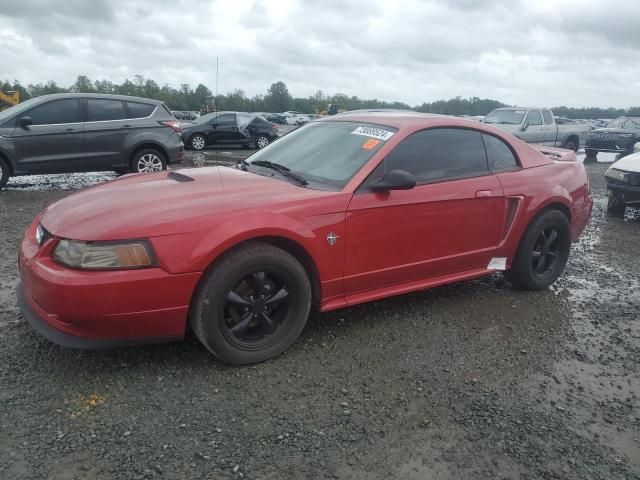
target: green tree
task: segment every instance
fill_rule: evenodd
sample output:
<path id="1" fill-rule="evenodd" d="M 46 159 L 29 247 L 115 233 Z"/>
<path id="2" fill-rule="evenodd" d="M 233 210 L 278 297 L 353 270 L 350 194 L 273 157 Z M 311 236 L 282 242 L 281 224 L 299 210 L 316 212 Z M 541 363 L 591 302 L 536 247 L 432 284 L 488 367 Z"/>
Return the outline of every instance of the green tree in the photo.
<path id="1" fill-rule="evenodd" d="M 283 112 L 291 109 L 293 104 L 293 99 L 285 83 L 281 81 L 278 81 L 270 86 L 265 97 L 265 105 L 268 111 L 273 112 Z"/>
<path id="2" fill-rule="evenodd" d="M 95 89 L 94 85 L 90 79 L 85 75 L 79 75 L 76 80 L 74 84 L 70 87 L 70 91 L 76 93 L 94 93 Z"/>

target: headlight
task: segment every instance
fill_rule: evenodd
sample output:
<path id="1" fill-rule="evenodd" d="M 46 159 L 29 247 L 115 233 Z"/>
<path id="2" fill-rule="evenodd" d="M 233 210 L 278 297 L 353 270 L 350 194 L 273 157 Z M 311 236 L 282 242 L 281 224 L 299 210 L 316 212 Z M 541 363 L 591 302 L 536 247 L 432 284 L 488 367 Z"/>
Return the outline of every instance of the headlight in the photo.
<path id="1" fill-rule="evenodd" d="M 53 258 L 60 263 L 71 268 L 88 269 L 126 269 L 152 267 L 154 263 L 151 248 L 146 241 L 112 242 L 86 242 L 67 240 L 60 240 L 53 252 Z"/>
<path id="2" fill-rule="evenodd" d="M 605 176 L 611 178 L 621 181 L 626 182 L 627 180 L 627 176 L 626 172 L 612 168 L 610 168 L 606 171 Z"/>

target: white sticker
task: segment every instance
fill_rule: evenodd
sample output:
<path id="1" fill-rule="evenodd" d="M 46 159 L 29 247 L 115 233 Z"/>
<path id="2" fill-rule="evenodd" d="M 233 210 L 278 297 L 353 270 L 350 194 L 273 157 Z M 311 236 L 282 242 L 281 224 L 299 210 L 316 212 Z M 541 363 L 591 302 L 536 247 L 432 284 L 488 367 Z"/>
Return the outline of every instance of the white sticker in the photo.
<path id="1" fill-rule="evenodd" d="M 489 263 L 487 267 L 488 270 L 505 270 L 506 268 L 506 264 L 507 258 L 505 257 L 493 257 Z"/>
<path id="2" fill-rule="evenodd" d="M 380 140 L 385 141 L 392 137 L 395 133 L 389 131 L 377 128 L 367 127 L 363 127 L 361 126 L 352 131 L 351 134 L 360 135 L 375 138 Z"/>

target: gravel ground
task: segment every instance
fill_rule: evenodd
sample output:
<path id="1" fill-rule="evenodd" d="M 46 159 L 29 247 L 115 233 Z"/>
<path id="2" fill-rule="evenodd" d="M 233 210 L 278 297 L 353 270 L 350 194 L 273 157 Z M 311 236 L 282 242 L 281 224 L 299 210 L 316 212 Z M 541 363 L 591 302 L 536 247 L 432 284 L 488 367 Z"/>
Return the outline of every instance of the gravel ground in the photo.
<path id="1" fill-rule="evenodd" d="M 628 209 L 625 218 L 612 218 L 605 213 L 604 164 L 588 165 L 596 203 L 593 219 L 581 241 L 574 245 L 566 272 L 550 291 L 515 292 L 499 275 L 407 295 L 326 314 L 313 314 L 301 338 L 287 353 L 270 362 L 243 368 L 223 366 L 192 338 L 173 344 L 100 351 L 75 351 L 54 346 L 33 333 L 20 317 L 13 291 L 16 281 L 16 246 L 31 218 L 46 204 L 79 187 L 112 177 L 110 173 L 42 179 L 16 178 L 0 195 L 0 476 L 5 479 L 277 479 L 281 478 L 408 479 L 640 479 L 640 261 L 640 211 Z M 198 165 L 237 159 L 248 152 L 216 150 L 189 156 Z"/>

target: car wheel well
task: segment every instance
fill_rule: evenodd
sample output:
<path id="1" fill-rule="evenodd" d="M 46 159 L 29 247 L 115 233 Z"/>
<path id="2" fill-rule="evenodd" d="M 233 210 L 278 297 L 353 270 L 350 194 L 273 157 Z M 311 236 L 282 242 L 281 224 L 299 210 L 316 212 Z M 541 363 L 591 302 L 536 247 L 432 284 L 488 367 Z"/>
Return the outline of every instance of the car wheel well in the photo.
<path id="1" fill-rule="evenodd" d="M 136 147 L 130 157 L 130 162 L 132 162 L 137 154 L 143 150 L 147 149 L 151 149 L 156 150 L 161 154 L 166 162 L 168 161 L 168 155 L 163 147 L 155 143 L 145 143 Z"/>
<path id="2" fill-rule="evenodd" d="M 306 249 L 296 242 L 285 237 L 271 236 L 264 236 L 262 237 L 256 237 L 248 239 L 229 248 L 216 257 L 207 268 L 206 271 L 213 269 L 220 259 L 231 251 L 242 247 L 248 243 L 257 242 L 268 244 L 285 251 L 294 257 L 303 267 L 307 273 L 312 289 L 312 305 L 319 309 L 321 298 L 320 276 L 315 262 Z M 195 298 L 198 290 L 196 287 L 192 297 Z M 203 273 L 201 280 L 206 278 L 206 274 Z"/>
<path id="3" fill-rule="evenodd" d="M 532 221 L 543 213 L 549 210 L 557 210 L 564 214 L 571 225 L 571 213 L 569 208 L 565 205 L 561 203 L 557 202 L 558 203 L 553 203 L 546 206 L 539 212 L 536 215 Z"/>

